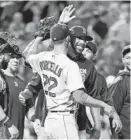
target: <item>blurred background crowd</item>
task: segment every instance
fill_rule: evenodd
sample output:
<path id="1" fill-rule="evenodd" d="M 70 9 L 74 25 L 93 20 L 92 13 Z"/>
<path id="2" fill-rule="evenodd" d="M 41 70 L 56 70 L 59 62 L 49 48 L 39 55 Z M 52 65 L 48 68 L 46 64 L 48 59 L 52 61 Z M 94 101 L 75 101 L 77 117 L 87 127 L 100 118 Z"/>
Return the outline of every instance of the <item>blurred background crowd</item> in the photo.
<path id="1" fill-rule="evenodd" d="M 76 14 L 77 18 L 71 22 L 69 26 L 80 25 L 84 26 L 87 30 L 88 34 L 93 37 L 97 45 L 98 50 L 96 60 L 94 61 L 96 68 L 100 73 L 104 75 L 109 85 L 112 82 L 119 70 L 123 68 L 123 65 L 121 59 L 121 53 L 122 49 L 125 45 L 130 44 L 130 1 L 126 1 L 121 1 L 5 1 L 0 1 L 0 31 L 8 31 L 15 35 L 17 39 L 17 42 L 20 48 L 21 53 L 29 42 L 34 39 L 34 34 L 38 27 L 40 19 L 44 18 L 47 16 L 54 16 L 58 20 L 61 13 L 65 6 L 70 5 L 68 4 L 73 4 L 76 9 Z M 32 74 L 28 68 L 21 62 L 19 74 L 25 82 L 29 80 Z"/>

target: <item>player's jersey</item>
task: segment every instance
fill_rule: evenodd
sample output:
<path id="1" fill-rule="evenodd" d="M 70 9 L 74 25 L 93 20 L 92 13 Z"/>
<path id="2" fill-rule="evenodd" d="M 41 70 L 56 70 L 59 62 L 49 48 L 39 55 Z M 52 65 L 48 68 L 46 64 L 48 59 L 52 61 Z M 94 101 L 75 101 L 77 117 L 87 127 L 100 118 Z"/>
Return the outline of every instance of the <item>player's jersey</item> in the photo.
<path id="1" fill-rule="evenodd" d="M 67 57 L 66 55 L 62 54 L 56 55 L 53 51 L 51 52 L 43 52 L 36 55 L 30 55 L 28 61 L 32 67 L 41 77 L 43 88 L 45 92 L 47 101 L 47 108 L 50 110 L 60 111 L 73 110 L 75 109 L 75 104 L 71 97 L 71 93 L 76 90 L 84 87 L 81 76 L 80 74 L 78 65 Z"/>
<path id="2" fill-rule="evenodd" d="M 85 59 L 85 58 L 77 56 L 73 56 L 73 57 L 70 55 L 68 55 L 69 58 L 78 64 L 82 78 L 84 85 L 86 89 L 87 93 L 88 94 L 94 98 L 96 99 L 100 99 L 100 94 L 99 96 L 97 89 L 98 91 L 97 86 L 97 82 L 96 84 L 97 80 L 96 81 L 97 77 L 97 72 L 94 66 L 91 61 Z"/>

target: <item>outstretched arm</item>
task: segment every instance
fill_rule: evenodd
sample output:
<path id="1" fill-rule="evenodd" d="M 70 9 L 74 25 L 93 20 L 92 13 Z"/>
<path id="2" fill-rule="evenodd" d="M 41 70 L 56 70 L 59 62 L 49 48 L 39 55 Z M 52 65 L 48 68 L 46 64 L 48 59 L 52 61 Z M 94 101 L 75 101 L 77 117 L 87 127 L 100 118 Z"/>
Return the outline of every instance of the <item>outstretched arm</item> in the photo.
<path id="1" fill-rule="evenodd" d="M 38 47 L 41 42 L 43 38 L 44 37 L 37 36 L 36 39 L 29 43 L 29 45 L 24 49 L 23 54 L 25 57 L 28 62 L 28 60 L 29 56 L 33 54 L 37 54 L 38 50 Z"/>
<path id="2" fill-rule="evenodd" d="M 114 108 L 111 108 L 113 107 L 108 105 L 102 101 L 95 99 L 85 93 L 84 90 L 79 89 L 79 90 L 74 91 L 73 94 L 73 99 L 80 104 L 82 104 L 86 106 L 94 107 L 101 108 L 101 106 L 104 110 L 106 114 L 107 113 L 109 116 L 113 113 L 111 112 L 114 112 Z"/>
<path id="3" fill-rule="evenodd" d="M 25 104 L 25 101 L 30 98 L 31 98 L 35 95 L 39 93 L 39 92 L 42 88 L 41 78 L 40 77 L 38 73 L 34 73 L 34 74 L 27 85 L 24 91 L 20 92 L 19 97 L 20 102 L 23 104 Z"/>
<path id="4" fill-rule="evenodd" d="M 34 38 L 27 46 L 24 50 L 23 53 L 23 55 L 26 59 L 26 57 L 28 53 L 28 52 L 33 44 L 35 40 Z"/>

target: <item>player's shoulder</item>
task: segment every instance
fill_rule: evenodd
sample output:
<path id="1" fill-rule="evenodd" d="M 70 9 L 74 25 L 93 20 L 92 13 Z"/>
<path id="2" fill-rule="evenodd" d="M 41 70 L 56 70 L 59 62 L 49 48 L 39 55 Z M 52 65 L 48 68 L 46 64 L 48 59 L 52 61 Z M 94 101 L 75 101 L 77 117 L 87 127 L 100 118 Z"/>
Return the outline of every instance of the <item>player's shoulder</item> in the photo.
<path id="1" fill-rule="evenodd" d="M 78 65 L 75 61 L 71 60 L 68 56 L 67 59 L 67 60 L 70 65 L 74 66 L 78 66 Z"/>
<path id="2" fill-rule="evenodd" d="M 85 62 L 84 62 L 88 69 L 94 69 L 95 67 L 92 61 L 91 61 L 87 59 L 86 58 Z"/>
<path id="3" fill-rule="evenodd" d="M 97 75 L 98 75 L 98 79 L 102 79 L 105 80 L 105 78 L 102 74 L 98 72 Z"/>
<path id="4" fill-rule="evenodd" d="M 42 58 L 44 56 L 45 52 L 44 51 L 37 54 L 32 54 L 27 57 L 27 61 L 29 61 L 29 62 L 36 59 Z"/>
<path id="5" fill-rule="evenodd" d="M 113 82 L 113 84 L 117 84 L 115 83 L 120 84 L 124 82 L 125 82 L 127 76 L 129 79 L 130 74 L 131 73 L 124 70 L 120 70 L 118 74 Z"/>
<path id="6" fill-rule="evenodd" d="M 122 83 L 123 77 L 120 75 L 118 75 L 114 80 L 112 84 L 113 85 L 120 85 Z"/>
<path id="7" fill-rule="evenodd" d="M 77 63 L 71 60 L 70 60 L 68 64 L 69 69 L 71 69 L 75 70 L 79 69 L 79 67 Z"/>

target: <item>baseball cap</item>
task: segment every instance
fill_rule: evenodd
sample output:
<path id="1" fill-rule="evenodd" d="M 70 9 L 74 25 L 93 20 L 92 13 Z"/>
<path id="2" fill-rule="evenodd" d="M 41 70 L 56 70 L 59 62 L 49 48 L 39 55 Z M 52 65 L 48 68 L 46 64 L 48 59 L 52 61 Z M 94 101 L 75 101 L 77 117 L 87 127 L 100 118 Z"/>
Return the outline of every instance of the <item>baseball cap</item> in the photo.
<path id="1" fill-rule="evenodd" d="M 65 39 L 69 34 L 69 29 L 67 25 L 66 24 L 62 24 L 56 23 L 58 24 L 53 25 L 50 31 L 50 35 L 52 40 L 55 41 L 59 41 Z"/>
<path id="2" fill-rule="evenodd" d="M 94 39 L 92 37 L 87 35 L 87 32 L 85 28 L 81 26 L 74 26 L 70 28 L 70 34 L 73 38 L 74 37 L 87 41 L 91 41 Z"/>
<path id="3" fill-rule="evenodd" d="M 86 43 L 86 48 L 88 48 L 94 53 L 92 54 L 96 54 L 97 50 L 97 44 L 96 46 L 95 42 L 92 42 L 90 41 Z"/>
<path id="4" fill-rule="evenodd" d="M 124 47 L 122 51 L 122 55 L 123 57 L 128 53 L 131 51 L 131 45 L 128 45 Z"/>

